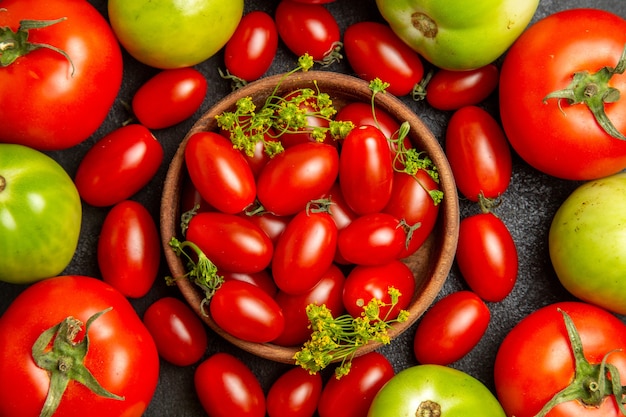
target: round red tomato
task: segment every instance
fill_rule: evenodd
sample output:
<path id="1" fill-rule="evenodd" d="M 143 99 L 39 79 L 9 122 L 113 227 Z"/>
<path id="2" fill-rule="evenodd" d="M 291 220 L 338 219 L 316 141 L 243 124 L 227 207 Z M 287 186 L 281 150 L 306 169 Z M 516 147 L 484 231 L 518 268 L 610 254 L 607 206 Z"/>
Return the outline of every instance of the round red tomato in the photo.
<path id="1" fill-rule="evenodd" d="M 561 178 L 573 180 L 587 180 L 606 176 L 622 170 L 626 167 L 626 111 L 626 74 L 614 74 L 609 81 L 601 80 L 606 77 L 604 67 L 616 68 L 626 44 L 626 20 L 607 11 L 585 8 L 579 8 L 551 14 L 531 26 L 520 36 L 507 53 L 502 65 L 499 90 L 501 118 L 504 130 L 512 146 L 522 159 L 541 172 Z M 604 110 L 615 131 L 610 130 L 616 138 L 602 128 L 585 102 L 581 99 L 595 102 L 594 106 Z M 564 93 L 573 83 L 577 85 L 576 92 Z M 615 101 L 619 92 L 622 96 Z"/>
<path id="2" fill-rule="evenodd" d="M 318 401 L 322 391 L 322 378 L 320 373 L 311 374 L 303 368 L 299 367 L 293 367 L 281 375 L 273 382 L 268 391 L 266 400 L 267 406 L 267 413 L 269 417 L 309 417 L 313 416 L 316 410 Z"/>
<path id="3" fill-rule="evenodd" d="M 442 69 L 438 70 L 428 82 L 425 88 L 426 99 L 429 104 L 436 109 L 443 110 L 457 110 L 464 106 L 477 105 L 489 97 L 495 90 L 498 84 L 499 78 L 499 70 L 495 64 L 490 64 L 475 69 L 464 71 L 458 71 Z"/>
<path id="4" fill-rule="evenodd" d="M 475 106 L 466 106 L 456 111 L 451 117 L 446 130 L 445 152 L 449 162 L 459 191 L 470 201 L 478 202 L 480 194 L 487 198 L 497 198 L 505 192 L 510 182 L 512 171 L 512 160 L 509 145 L 502 129 L 498 123 L 487 111 Z"/>
<path id="5" fill-rule="evenodd" d="M 207 82 L 203 74 L 193 68 L 165 69 L 146 81 L 136 92 L 131 102 L 133 113 L 139 122 L 150 129 L 161 129 L 173 126 L 189 118 L 199 109 L 205 98 L 207 89 Z"/>
<path id="6" fill-rule="evenodd" d="M 476 346 L 486 331 L 490 320 L 490 312 L 488 307 L 475 293 L 468 291 L 457 291 L 439 300 L 422 316 L 415 332 L 413 349 L 417 361 L 422 364 L 428 364 L 447 365 L 462 358 Z"/>
<path id="7" fill-rule="evenodd" d="M 508 229 L 502 220 L 492 213 L 480 213 L 462 219 L 460 223 L 458 243 L 456 253 L 456 261 L 462 276 L 470 288 L 485 301 L 495 302 L 502 301 L 512 290 L 517 279 L 518 269 L 518 257 L 516 245 Z"/>
<path id="8" fill-rule="evenodd" d="M 228 353 L 221 352 L 214 354 L 199 365 L 194 374 L 194 383 L 196 392 L 206 413 L 212 417 L 264 417 L 266 410 L 265 397 L 261 385 L 253 373 L 242 361 Z"/>
<path id="9" fill-rule="evenodd" d="M 117 289 L 127 297 L 139 298 L 147 294 L 155 281 L 159 270 L 161 247 L 158 230 L 150 213 L 141 203 L 127 199 L 115 205 L 106 216 L 98 239 L 97 250 L 97 261 L 103 280 Z"/>
<path id="10" fill-rule="evenodd" d="M 93 134 L 105 120 L 121 86 L 123 65 L 122 56 L 118 42 L 106 20 L 88 1 L 76 0 L 3 0 L 0 16 L 0 27 L 9 27 L 11 31 L 3 35 L 0 74 L 0 100 L 2 107 L 0 114 L 0 142 L 16 143 L 42 150 L 66 149 L 83 141 Z M 53 21 L 61 18 L 60 22 L 41 28 L 28 31 L 28 41 L 32 44 L 46 44 L 63 51 L 67 55 L 48 48 L 36 48 L 19 51 L 8 45 L 23 20 L 44 20 Z M 27 26 L 22 25 L 22 35 L 27 31 Z"/>
<path id="11" fill-rule="evenodd" d="M 621 402 L 622 390 L 617 377 L 623 382 L 626 377 L 626 328 L 623 322 L 605 310 L 582 302 L 559 302 L 539 309 L 522 319 L 505 337 L 497 353 L 494 373 L 495 387 L 498 398 L 508 416 L 525 417 L 535 416 L 559 392 L 569 386 L 566 392 L 571 394 L 569 399 L 558 405 L 554 405 L 545 416 L 554 417 L 613 417 L 624 416 L 617 405 L 611 380 L 617 383 L 617 393 Z M 568 334 L 564 312 L 570 319 L 576 336 L 572 339 Z"/>
<path id="12" fill-rule="evenodd" d="M 208 346 L 208 337 L 203 323 L 187 304 L 175 297 L 163 297 L 152 303 L 146 310 L 143 317 L 143 322 L 154 339 L 158 353 L 165 360 L 177 366 L 189 366 L 199 361 L 205 353 Z"/>
<path id="13" fill-rule="evenodd" d="M 163 147 L 145 126 L 137 124 L 130 124 L 112 131 L 101 139 L 85 154 L 78 167 L 74 180 L 77 188 L 82 199 L 90 205 L 101 207 L 113 205 L 132 196 L 149 183 L 157 172 L 163 159 Z"/>
<path id="14" fill-rule="evenodd" d="M 49 389 L 67 377 L 65 365 L 69 363 L 74 372 L 84 366 L 93 376 L 96 382 L 109 393 L 109 397 L 95 393 L 94 388 L 71 380 L 60 397 L 57 411 L 48 409 L 46 414 L 61 417 L 83 415 L 87 409 L 90 416 L 101 417 L 128 415 L 142 415 L 153 397 L 159 377 L 159 358 L 153 339 L 127 299 L 111 286 L 95 278 L 80 276 L 58 276 L 41 281 L 25 289 L 12 303 L 0 319 L 0 371 L 3 376 L 0 380 L 0 415 L 8 417 L 39 417 Z M 67 326 L 81 326 L 76 332 L 67 332 Z M 50 377 L 53 371 L 59 379 Z"/>

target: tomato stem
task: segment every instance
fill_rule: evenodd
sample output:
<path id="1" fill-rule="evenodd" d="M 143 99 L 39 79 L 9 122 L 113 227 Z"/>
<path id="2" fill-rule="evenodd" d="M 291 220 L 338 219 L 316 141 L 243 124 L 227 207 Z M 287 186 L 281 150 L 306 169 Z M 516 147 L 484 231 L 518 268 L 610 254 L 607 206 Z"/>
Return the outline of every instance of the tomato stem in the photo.
<path id="1" fill-rule="evenodd" d="M 6 180 L 4 176 L 0 175 L 0 192 L 4 191 L 6 188 L 7 183 Z"/>

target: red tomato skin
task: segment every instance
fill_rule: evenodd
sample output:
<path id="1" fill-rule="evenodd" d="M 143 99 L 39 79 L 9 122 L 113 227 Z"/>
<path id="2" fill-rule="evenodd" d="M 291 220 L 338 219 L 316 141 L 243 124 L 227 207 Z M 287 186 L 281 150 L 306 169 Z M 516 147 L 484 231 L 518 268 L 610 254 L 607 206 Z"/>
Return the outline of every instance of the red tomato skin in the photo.
<path id="1" fill-rule="evenodd" d="M 277 286 L 280 290 L 290 294 L 301 294 L 310 290 L 318 283 L 324 273 L 331 265 L 335 255 L 338 231 L 334 221 L 329 213 L 319 212 L 310 212 L 304 209 L 291 220 L 277 242 L 271 264 L 272 275 Z"/>
<path id="2" fill-rule="evenodd" d="M 343 196 L 339 183 L 336 181 L 326 195 L 322 197 L 328 199 L 332 202 L 329 207 L 329 211 L 338 229 L 341 230 L 359 216 L 347 205 Z"/>
<path id="3" fill-rule="evenodd" d="M 622 380 L 626 375 L 626 329 L 621 321 L 610 313 L 598 307 L 583 302 L 558 302 L 539 309 L 524 318 L 507 335 L 500 346 L 496 356 L 494 371 L 495 389 L 499 400 L 508 416 L 533 417 L 552 396 L 570 383 L 574 376 L 574 361 L 562 314 L 557 309 L 563 310 L 570 316 L 581 338 L 585 358 L 592 364 L 599 364 L 608 352 L 612 352 L 607 358 L 607 362 L 616 366 Z M 599 407 L 588 407 L 577 401 L 571 401 L 558 405 L 546 415 L 550 417 L 617 417 L 622 415 L 613 398 L 604 400 Z"/>
<path id="4" fill-rule="evenodd" d="M 198 245 L 208 258 L 217 266 L 218 270 L 247 273 L 260 271 L 268 267 L 271 261 L 274 250 L 270 238 L 258 226 L 246 219 L 237 215 L 218 212 L 203 212 L 195 215 L 189 223 L 186 239 Z"/>
<path id="5" fill-rule="evenodd" d="M 344 48 L 349 64 L 357 75 L 368 82 L 377 78 L 390 84 L 386 91 L 397 96 L 404 96 L 410 93 L 421 80 L 424 74 L 424 67 L 419 55 L 400 39 L 387 24 L 363 21 L 351 24 L 344 32 Z"/>
<path id="6" fill-rule="evenodd" d="M 89 330 L 89 350 L 85 360 L 85 366 L 104 387 L 111 392 L 125 397 L 125 401 L 117 401 L 98 396 L 79 383 L 70 383 L 55 414 L 60 417 L 84 415 L 87 403 L 90 417 L 105 417 L 127 415 L 142 415 L 153 397 L 159 377 L 159 358 L 153 339 L 126 298 L 111 286 L 96 278 L 72 275 L 53 277 L 34 284 L 23 291 L 12 303 L 0 319 L 0 352 L 3 358 L 12 358 L 0 361 L 0 369 L 4 377 L 0 379 L 0 415 L 8 417 L 36 417 L 40 415 L 49 384 L 49 375 L 47 371 L 38 367 L 32 358 L 32 346 L 39 335 L 70 315 L 85 323 L 94 313 L 114 307 L 94 321 Z"/>
<path id="7" fill-rule="evenodd" d="M 266 210 L 277 215 L 293 215 L 304 209 L 309 201 L 320 198 L 331 188 L 337 177 L 339 170 L 339 157 L 337 149 L 333 146 L 321 143 L 307 142 L 286 149 L 269 161 L 259 175 L 257 182 L 257 198 Z"/>
<path id="8" fill-rule="evenodd" d="M 283 127 L 279 139 L 285 149 L 306 142 L 320 142 L 313 134 L 314 128 L 323 128 L 328 129 L 330 124 L 328 119 L 318 116 L 320 106 L 316 98 L 312 97 L 300 103 L 298 108 L 305 112 L 306 126 L 296 129 Z M 329 145 L 336 146 L 336 142 L 327 130 L 321 143 Z M 298 90 L 285 94 L 284 98 L 287 100 L 292 100 L 302 95 L 301 91 Z"/>
<path id="9" fill-rule="evenodd" d="M 275 20 L 280 38 L 294 55 L 301 56 L 307 53 L 316 61 L 322 61 L 334 48 L 340 40 L 340 28 L 335 18 L 325 7 L 318 4 L 310 4 L 286 0 L 281 0 L 275 11 Z"/>
<path id="10" fill-rule="evenodd" d="M 473 292 L 464 290 L 452 293 L 436 302 L 422 317 L 416 329 L 413 346 L 415 357 L 420 364 L 429 364 L 448 365 L 462 358 L 476 346 L 486 331 L 490 321 L 490 311 L 486 304 Z"/>
<path id="11" fill-rule="evenodd" d="M 198 70 L 188 67 L 162 70 L 143 84 L 134 94 L 131 104 L 132 110 L 139 122 L 150 129 L 161 129 L 173 126 L 191 117 L 201 106 L 206 95 L 207 87 L 207 80 Z"/>
<path id="12" fill-rule="evenodd" d="M 446 111 L 456 110 L 466 106 L 477 105 L 488 98 L 495 90 L 498 84 L 499 78 L 499 68 L 494 64 L 490 64 L 472 70 L 464 71 L 457 71 L 442 69 L 438 70 L 432 77 L 426 86 L 426 99 L 429 105 L 436 109 Z"/>
<path id="13" fill-rule="evenodd" d="M 518 257 L 516 245 L 509 231 L 504 222 L 492 213 L 480 213 L 462 219 L 460 223 L 459 236 L 456 253 L 456 261 L 462 276 L 470 288 L 485 301 L 496 302 L 501 301 L 509 295 L 513 288 L 517 279 L 518 267 Z"/>
<path id="14" fill-rule="evenodd" d="M 394 376 L 394 370 L 388 359 L 383 355 L 377 352 L 371 352 L 353 359 L 350 372 L 346 375 L 339 379 L 332 377 L 327 381 L 322 391 L 318 406 L 318 413 L 320 417 L 333 417 L 337 415 L 337 411 L 341 410 L 342 417 L 358 417 L 365 416 L 375 395 L 386 382 Z"/>
<path id="15" fill-rule="evenodd" d="M 199 361 L 206 352 L 208 345 L 208 337 L 203 323 L 187 304 L 176 298 L 167 296 L 154 301 L 146 310 L 143 317 L 143 322 L 155 341 L 157 350 L 161 358 L 176 366 L 189 366 Z"/>
<path id="16" fill-rule="evenodd" d="M 377 109 L 373 112 L 371 104 L 355 101 L 347 104 L 340 109 L 335 116 L 335 120 L 342 121 L 352 121 L 357 126 L 370 125 L 379 128 L 387 138 L 392 138 L 400 128 L 400 123 L 387 112 L 381 109 Z"/>
<path id="17" fill-rule="evenodd" d="M 265 232 L 271 240 L 274 246 L 277 244 L 279 238 L 282 234 L 291 220 L 293 219 L 293 216 L 280 216 L 267 212 L 264 212 L 253 215 L 241 214 L 250 221 L 255 224 Z"/>
<path id="18" fill-rule="evenodd" d="M 316 410 L 318 400 L 321 394 L 323 385 L 322 378 L 320 373 L 311 374 L 303 368 L 299 367 L 293 367 L 285 372 L 274 381 L 270 387 L 266 399 L 268 417 L 309 417 L 313 416 Z"/>
<path id="19" fill-rule="evenodd" d="M 278 43 L 278 32 L 273 17 L 262 11 L 256 10 L 248 13 L 243 16 L 237 28 L 225 46 L 224 53 L 224 60 L 227 70 L 233 75 L 246 81 L 253 81 L 261 78 L 270 67 L 276 54 Z"/>
<path id="20" fill-rule="evenodd" d="M 253 172 L 242 154 L 234 148 L 230 141 L 217 133 L 202 131 L 190 136 L 185 148 L 185 163 L 192 182 L 202 197 L 212 206 L 224 213 L 238 213 L 254 202 L 257 191 Z"/>
<path id="21" fill-rule="evenodd" d="M 106 216 L 97 242 L 97 259 L 100 272 L 103 280 L 111 285 L 127 297 L 136 298 L 142 297 L 148 293 L 155 281 L 159 270 L 161 248 L 158 229 L 150 213 L 141 203 L 130 200 L 125 200 L 115 205 Z"/>
<path id="22" fill-rule="evenodd" d="M 375 213 L 383 209 L 389 201 L 392 187 L 394 169 L 388 143 L 383 133 L 377 128 L 373 126 L 363 126 L 353 129 L 344 139 L 339 159 L 339 182 L 344 198 L 353 211 L 359 214 Z"/>
<path id="23" fill-rule="evenodd" d="M 81 197 L 85 202 L 93 206 L 102 207 L 111 206 L 132 196 L 148 184 L 157 172 L 163 159 L 163 149 L 160 143 L 145 126 L 137 124 L 130 124 L 117 129 L 107 134 L 89 149 L 79 164 L 74 180 Z"/>
<path id="24" fill-rule="evenodd" d="M 477 202 L 480 194 L 488 198 L 499 198 L 506 190 L 510 182 L 512 171 L 512 158 L 508 142 L 500 125 L 487 111 L 475 106 L 466 106 L 456 111 L 450 119 L 446 132 L 445 151 L 455 179 L 457 187 L 462 194 L 471 201 Z"/>
<path id="25" fill-rule="evenodd" d="M 42 2 L 35 0 L 7 0 L 2 3 L 3 11 L 0 15 L 0 27 L 8 26 L 15 31 L 23 19 L 52 20 L 67 17 L 66 21 L 41 29 L 30 31 L 28 40 L 32 42 L 53 45 L 69 54 L 74 65 L 72 74 L 72 66 L 64 56 L 50 49 L 40 48 L 20 58 L 13 64 L 0 70 L 0 102 L 4 104 L 0 115 L 0 142 L 16 143 L 42 150 L 59 150 L 69 148 L 82 142 L 94 133 L 104 121 L 121 87 L 123 66 L 121 48 L 107 21 L 90 3 L 79 0 L 53 0 Z"/>
<path id="26" fill-rule="evenodd" d="M 262 271 L 251 273 L 246 273 L 226 271 L 219 271 L 219 274 L 226 280 L 235 280 L 248 282 L 260 288 L 273 298 L 277 294 L 278 289 L 271 275 L 266 268 Z"/>
<path id="27" fill-rule="evenodd" d="M 209 306 L 211 316 L 218 326 L 233 336 L 243 340 L 258 343 L 270 342 L 281 334 L 285 325 L 284 316 L 277 302 L 259 287 L 244 281 L 231 280 L 223 283 L 213 296 Z"/>
<path id="28" fill-rule="evenodd" d="M 252 372 L 241 360 L 230 354 L 223 352 L 219 352 L 214 354 L 200 364 L 194 374 L 194 384 L 196 392 L 203 407 L 207 414 L 212 417 L 231 417 L 235 416 L 248 417 L 264 417 L 266 408 L 265 396 L 258 380 Z"/>

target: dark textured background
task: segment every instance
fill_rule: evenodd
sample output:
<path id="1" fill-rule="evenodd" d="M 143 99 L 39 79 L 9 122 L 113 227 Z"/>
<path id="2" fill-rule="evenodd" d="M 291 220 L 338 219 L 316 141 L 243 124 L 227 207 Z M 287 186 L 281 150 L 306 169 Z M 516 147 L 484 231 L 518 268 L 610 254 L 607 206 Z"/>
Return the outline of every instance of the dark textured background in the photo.
<path id="1" fill-rule="evenodd" d="M 539 173 L 522 162 L 514 155 L 513 177 L 497 213 L 509 228 L 518 247 L 520 264 L 518 281 L 512 293 L 501 303 L 489 303 L 492 319 L 486 334 L 476 348 L 464 358 L 450 366 L 468 372 L 493 389 L 493 363 L 498 346 L 507 332 L 524 316 L 536 309 L 550 303 L 571 298 L 558 282 L 551 267 L 547 251 L 547 231 L 553 215 L 561 203 L 578 184 L 570 181 L 559 180 Z M 230 91 L 228 82 L 220 78 L 216 68 L 223 67 L 223 55 L 219 53 L 196 67 L 207 77 L 209 84 L 208 94 L 200 110 L 189 120 L 172 128 L 153 132 L 165 149 L 164 162 L 158 173 L 148 186 L 132 198 L 147 206 L 158 223 L 160 194 L 168 163 L 185 133 L 200 115 Z M 193 381 L 194 367 L 176 367 L 162 361 L 160 381 L 153 400 L 145 414 L 146 417 L 205 416 L 194 392 Z M 71 149 L 50 153 L 73 176 L 83 155 L 97 140 L 120 125 L 128 116 L 123 103 L 130 102 L 133 92 L 157 71 L 140 64 L 125 54 L 125 69 L 122 89 L 105 123 L 90 139 Z M 96 245 L 101 225 L 108 210 L 84 205 L 84 219 L 78 250 L 65 273 L 99 276 L 96 260 Z M 288 366 L 257 358 L 236 348 L 211 333 L 211 341 L 207 356 L 218 351 L 229 351 L 246 362 L 266 389 Z M 339 0 L 327 6 L 340 23 L 342 31 L 351 23 L 364 20 L 382 20 L 373 0 Z M 622 0 L 542 0 L 532 22 L 562 8 L 593 7 L 609 10 L 626 18 L 626 2 Z M 381 350 L 390 360 L 397 371 L 415 364 L 412 351 L 413 328 Z M 426 103 L 404 98 L 404 102 L 423 118 L 439 140 L 443 141 L 445 125 L 451 113 L 430 110 Z M 169 272 L 163 259 L 161 266 L 160 277 L 151 292 L 145 297 L 131 301 L 141 316 L 150 303 L 164 295 L 181 296 L 176 288 L 166 286 L 163 279 Z M 294 56 L 281 45 L 268 75 L 283 72 L 294 67 Z M 23 286 L 0 283 L 0 313 L 4 312 L 14 297 L 23 290 Z M 454 266 L 439 297 L 466 288 Z M 272 14 L 278 0 L 245 0 L 245 11 L 262 10 Z M 465 216 L 476 211 L 475 205 L 461 200 L 461 215 Z M 352 74 L 345 60 L 326 69 Z M 106 17 L 106 0 L 90 0 L 103 13 Z M 496 104 L 493 96 L 484 106 L 495 114 Z"/>

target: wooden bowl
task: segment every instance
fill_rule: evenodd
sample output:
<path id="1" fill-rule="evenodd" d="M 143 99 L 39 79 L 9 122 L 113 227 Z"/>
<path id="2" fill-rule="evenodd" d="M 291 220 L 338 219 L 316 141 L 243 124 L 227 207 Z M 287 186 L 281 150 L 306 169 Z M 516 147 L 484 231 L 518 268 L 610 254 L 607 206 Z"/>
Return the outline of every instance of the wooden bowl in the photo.
<path id="1" fill-rule="evenodd" d="M 435 228 L 421 248 L 404 262 L 415 272 L 416 290 L 408 309 L 410 316 L 407 321 L 394 324 L 389 332 L 391 339 L 395 338 L 413 324 L 433 302 L 445 282 L 453 262 L 458 238 L 459 218 L 458 196 L 451 169 L 440 144 L 418 116 L 392 94 L 376 94 L 375 105 L 396 118 L 399 123 L 408 121 L 411 127 L 410 138 L 416 148 L 426 151 L 438 169 L 440 176 L 440 186 L 444 194 Z M 245 87 L 230 94 L 217 103 L 196 122 L 182 141 L 172 160 L 165 179 L 162 197 L 160 219 L 161 236 L 167 263 L 173 277 L 182 277 L 186 272 L 184 264 L 168 245 L 173 236 L 180 237 L 180 202 L 183 179 L 187 176 L 184 164 L 184 151 L 188 138 L 197 131 L 217 131 L 215 116 L 227 111 L 232 111 L 237 100 L 249 96 L 260 106 L 280 82 L 278 94 L 305 87 L 314 88 L 314 81 L 321 91 L 329 94 L 336 108 L 353 101 L 371 102 L 371 91 L 367 82 L 354 77 L 338 73 L 319 71 L 311 71 L 292 74 L 283 80 L 283 75 L 271 76 L 249 84 Z M 187 302 L 212 330 L 230 342 L 246 351 L 267 359 L 284 363 L 294 363 L 293 357 L 299 348 L 278 346 L 270 343 L 253 343 L 236 338 L 223 330 L 208 316 L 203 313 L 200 308 L 203 295 L 192 282 L 186 279 L 177 279 L 176 283 Z M 371 342 L 357 350 L 358 356 L 379 348 L 381 343 Z"/>

